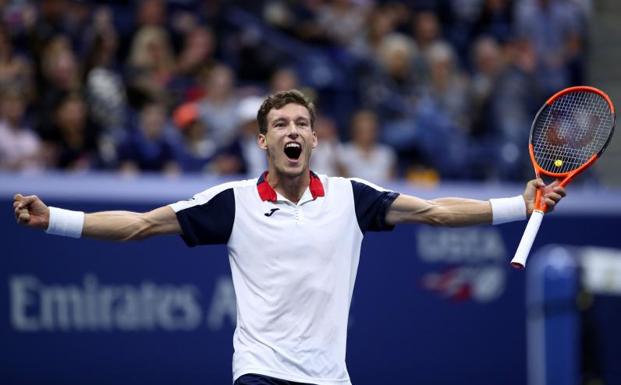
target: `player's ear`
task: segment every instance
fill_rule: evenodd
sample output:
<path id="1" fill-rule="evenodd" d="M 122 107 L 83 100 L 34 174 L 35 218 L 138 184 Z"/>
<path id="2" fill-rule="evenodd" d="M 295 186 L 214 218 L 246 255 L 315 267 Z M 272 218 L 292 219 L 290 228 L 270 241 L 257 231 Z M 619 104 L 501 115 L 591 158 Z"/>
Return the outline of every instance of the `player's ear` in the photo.
<path id="1" fill-rule="evenodd" d="M 259 147 L 264 150 L 267 150 L 267 140 L 266 135 L 261 133 L 261 134 L 258 135 L 257 142 Z"/>
<path id="2" fill-rule="evenodd" d="M 318 144 L 318 140 L 316 131 L 313 128 L 312 132 L 313 138 L 313 142 L 312 147 L 313 149 L 316 148 L 317 144 Z"/>

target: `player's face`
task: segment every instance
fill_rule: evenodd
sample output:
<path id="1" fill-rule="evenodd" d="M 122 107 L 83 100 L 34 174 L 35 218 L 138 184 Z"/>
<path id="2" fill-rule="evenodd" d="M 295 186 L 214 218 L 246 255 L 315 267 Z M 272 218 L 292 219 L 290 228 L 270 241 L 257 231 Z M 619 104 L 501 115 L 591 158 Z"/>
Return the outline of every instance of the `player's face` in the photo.
<path id="1" fill-rule="evenodd" d="M 279 109 L 271 109 L 267 115 L 267 134 L 259 134 L 259 146 L 267 151 L 270 169 L 287 176 L 298 176 L 309 171 L 309 163 L 312 150 L 317 144 L 316 134 L 311 125 L 310 113 L 306 107 L 298 104 L 290 103 Z"/>

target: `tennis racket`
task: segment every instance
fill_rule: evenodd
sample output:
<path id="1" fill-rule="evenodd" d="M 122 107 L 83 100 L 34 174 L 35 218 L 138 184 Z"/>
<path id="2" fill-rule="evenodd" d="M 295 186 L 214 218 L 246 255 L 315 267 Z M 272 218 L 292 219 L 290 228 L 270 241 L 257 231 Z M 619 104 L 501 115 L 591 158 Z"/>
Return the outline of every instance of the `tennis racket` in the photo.
<path id="1" fill-rule="evenodd" d="M 537 113 L 531 127 L 529 142 L 529 153 L 536 177 L 540 178 L 545 176 L 557 179 L 561 187 L 565 187 L 579 174 L 595 163 L 607 146 L 614 132 L 615 120 L 615 110 L 610 98 L 602 91 L 594 87 L 578 86 L 564 89 L 549 98 Z M 514 268 L 524 268 L 530 251 L 547 208 L 543 198 L 542 190 L 538 188 L 535 198 L 535 207 L 511 263 Z"/>

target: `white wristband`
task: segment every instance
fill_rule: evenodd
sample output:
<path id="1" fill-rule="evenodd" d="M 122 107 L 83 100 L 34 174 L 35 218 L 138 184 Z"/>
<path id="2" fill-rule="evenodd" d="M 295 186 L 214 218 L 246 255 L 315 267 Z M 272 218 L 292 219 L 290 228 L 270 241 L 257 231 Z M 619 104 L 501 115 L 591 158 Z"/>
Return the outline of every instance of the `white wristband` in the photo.
<path id="1" fill-rule="evenodd" d="M 85 214 L 81 211 L 74 211 L 53 207 L 49 207 L 49 224 L 46 233 L 51 234 L 65 236 L 75 238 L 81 238 Z"/>
<path id="2" fill-rule="evenodd" d="M 491 199 L 489 200 L 491 205 L 493 218 L 492 223 L 494 225 L 526 219 L 527 213 L 526 204 L 522 194 L 517 196 L 508 198 Z"/>

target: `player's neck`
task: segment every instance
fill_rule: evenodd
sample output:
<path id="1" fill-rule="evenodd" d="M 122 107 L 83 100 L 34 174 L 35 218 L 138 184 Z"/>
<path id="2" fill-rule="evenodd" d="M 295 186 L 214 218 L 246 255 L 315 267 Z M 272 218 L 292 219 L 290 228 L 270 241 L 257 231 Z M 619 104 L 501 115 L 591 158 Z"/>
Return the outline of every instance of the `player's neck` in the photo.
<path id="1" fill-rule="evenodd" d="M 301 174 L 296 176 L 283 175 L 274 170 L 270 170 L 267 176 L 267 180 L 270 186 L 276 191 L 292 202 L 297 203 L 301 198 L 310 183 L 310 172 L 307 170 Z"/>

